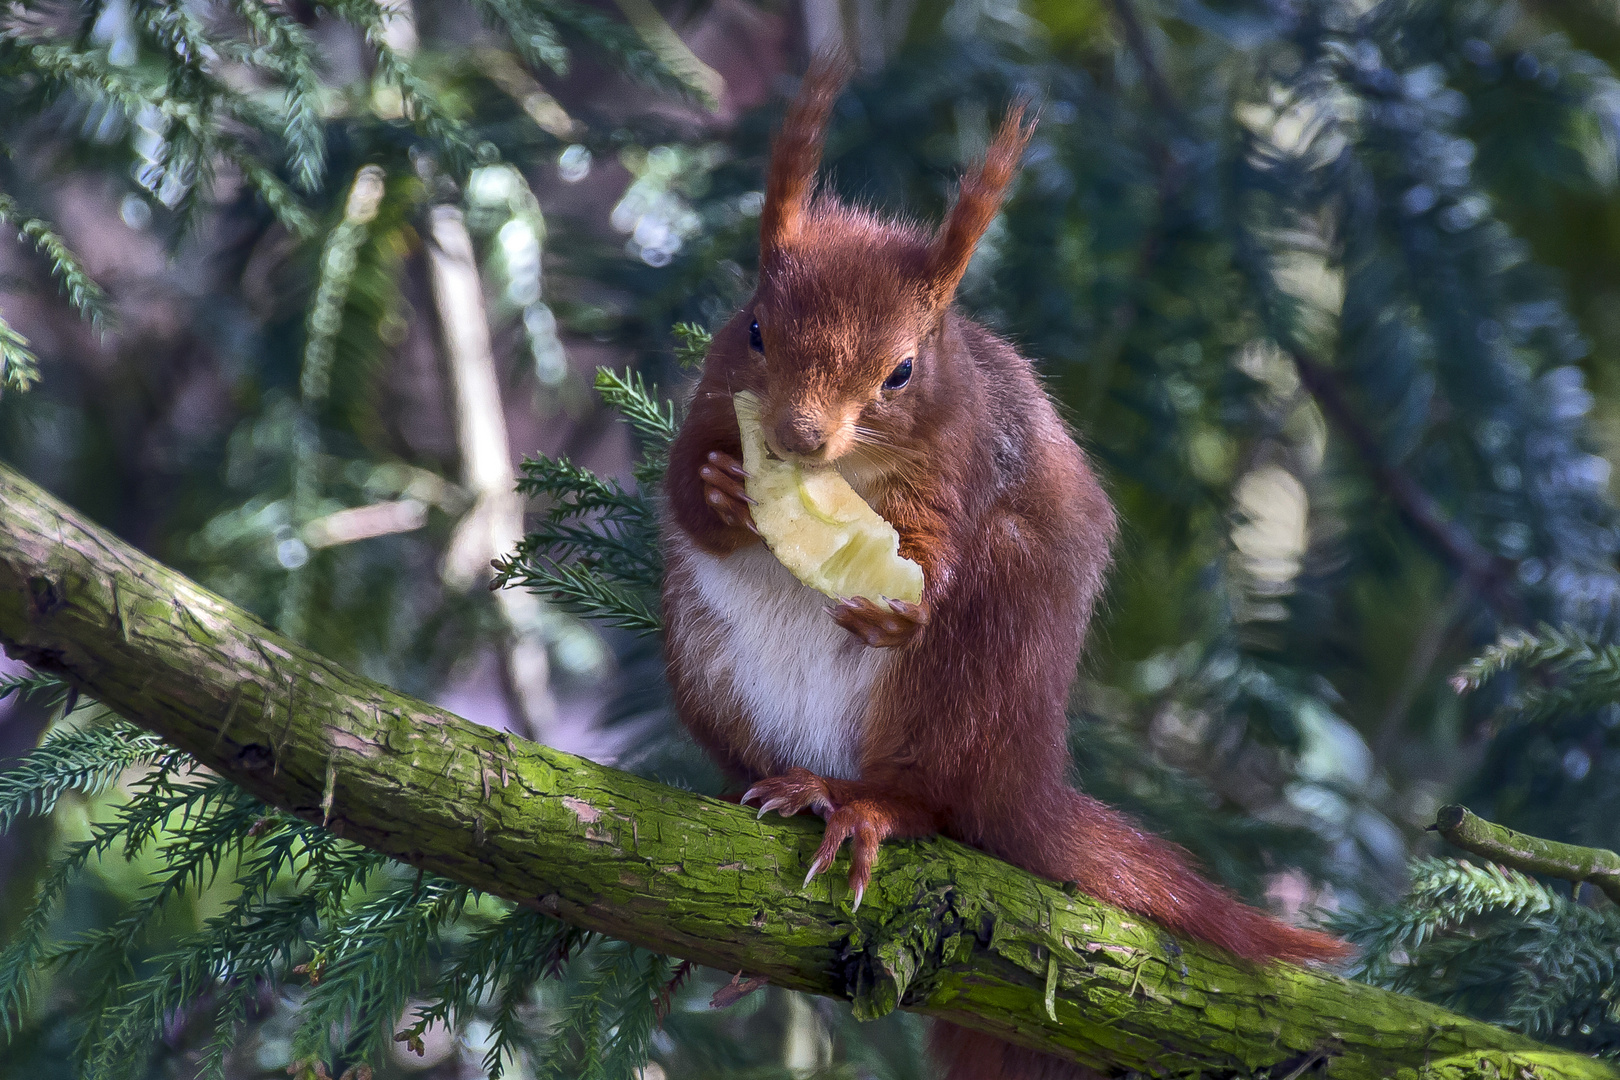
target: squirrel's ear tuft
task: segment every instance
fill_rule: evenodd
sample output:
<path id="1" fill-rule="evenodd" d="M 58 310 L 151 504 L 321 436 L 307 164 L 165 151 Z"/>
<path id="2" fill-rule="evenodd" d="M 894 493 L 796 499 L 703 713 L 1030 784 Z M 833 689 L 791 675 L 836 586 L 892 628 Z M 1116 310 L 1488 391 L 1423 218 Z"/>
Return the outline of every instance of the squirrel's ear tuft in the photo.
<path id="1" fill-rule="evenodd" d="M 767 265 L 777 253 L 793 244 L 802 228 L 822 153 L 825 129 L 830 112 L 849 75 L 850 61 L 841 50 L 826 50 L 814 56 L 797 95 L 788 110 L 781 130 L 773 143 L 761 220 L 761 265 Z"/>
<path id="2" fill-rule="evenodd" d="M 1017 172 L 1022 155 L 1034 131 L 1036 118 L 1030 115 L 1030 102 L 1026 99 L 1017 102 L 1011 107 L 991 143 L 982 164 L 963 175 L 958 196 L 935 240 L 930 256 L 927 286 L 929 298 L 934 307 L 942 309 L 950 303 L 982 235 L 996 215 Z"/>

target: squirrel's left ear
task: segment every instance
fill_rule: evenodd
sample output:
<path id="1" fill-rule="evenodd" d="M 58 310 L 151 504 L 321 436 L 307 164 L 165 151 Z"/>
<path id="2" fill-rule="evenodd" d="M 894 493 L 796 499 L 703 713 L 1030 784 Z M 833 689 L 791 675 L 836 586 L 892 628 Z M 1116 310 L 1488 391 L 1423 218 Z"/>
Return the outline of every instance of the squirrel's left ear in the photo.
<path id="1" fill-rule="evenodd" d="M 957 201 L 950 211 L 933 244 L 929 262 L 927 288 L 932 308 L 942 309 L 950 303 L 979 241 L 998 211 L 1017 172 L 1021 157 L 1034 131 L 1036 119 L 1030 115 L 1030 102 L 1026 99 L 1017 102 L 1010 108 L 988 149 L 984 162 L 964 175 Z"/>

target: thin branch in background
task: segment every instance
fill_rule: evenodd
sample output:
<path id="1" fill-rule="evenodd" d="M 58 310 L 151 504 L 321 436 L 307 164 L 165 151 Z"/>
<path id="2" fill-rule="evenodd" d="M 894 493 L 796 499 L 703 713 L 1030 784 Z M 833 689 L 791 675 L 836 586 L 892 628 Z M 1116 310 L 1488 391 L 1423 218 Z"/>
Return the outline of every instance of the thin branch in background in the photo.
<path id="1" fill-rule="evenodd" d="M 497 48 L 478 49 L 476 57 L 479 68 L 497 86 L 522 108 L 538 127 L 559 139 L 571 142 L 586 134 L 586 126 L 571 117 L 557 100 L 540 84 L 538 80 L 509 54 Z"/>
<path id="2" fill-rule="evenodd" d="M 516 490 L 516 472 L 511 457 L 499 383 L 477 264 L 470 235 L 459 209 L 439 205 L 431 211 L 427 250 L 435 305 L 443 335 L 455 405 L 456 432 L 461 454 L 464 484 L 477 500 L 455 529 L 442 563 L 443 578 L 450 586 L 465 590 L 488 576 L 491 563 L 515 550 L 524 536 L 524 501 Z M 541 600 L 523 589 L 502 589 L 494 593 L 510 632 L 502 660 L 506 680 L 527 736 L 540 739 L 555 719 L 556 706 L 549 687 L 549 663 L 541 630 L 545 616 Z"/>
<path id="3" fill-rule="evenodd" d="M 1466 579 L 1457 579 L 1438 607 L 1431 611 L 1426 619 L 1414 645 L 1399 684 L 1384 711 L 1371 746 L 1376 761 L 1387 762 L 1398 741 L 1417 695 L 1427 683 L 1442 650 L 1453 635 L 1471 588 Z"/>
<path id="4" fill-rule="evenodd" d="M 1620 855 L 1611 850 L 1561 843 L 1527 835 L 1483 819 L 1459 805 L 1446 805 L 1439 810 L 1433 830 L 1457 847 L 1524 873 L 1550 876 L 1576 883 L 1590 882 L 1616 903 L 1620 903 Z"/>
<path id="5" fill-rule="evenodd" d="M 490 577 L 492 564 L 515 550 L 524 537 L 524 499 L 518 492 L 477 258 L 463 217 L 456 207 L 441 205 L 431 209 L 427 253 L 435 307 L 443 337 L 455 405 L 455 425 L 463 472 L 463 484 L 476 500 L 455 528 L 442 560 L 441 574 L 448 585 L 463 591 Z M 500 657 L 503 686 L 521 735 L 541 740 L 556 722 L 556 703 L 550 687 L 550 667 L 544 631 L 546 612 L 540 598 L 525 590 L 497 590 L 495 599 L 508 631 Z M 398 37 L 393 47 L 407 57 L 416 49 L 414 12 L 408 0 L 398 0 L 389 7 L 388 26 Z"/>
<path id="6" fill-rule="evenodd" d="M 1486 603 L 1506 622 L 1522 622 L 1523 612 L 1507 586 L 1514 570 L 1513 562 L 1486 551 L 1466 528 L 1450 519 L 1438 502 L 1411 476 L 1387 460 L 1373 435 L 1351 408 L 1331 371 L 1299 348 L 1279 340 L 1307 388 L 1330 421 L 1355 448 L 1363 463 L 1415 532 L 1462 575 Z M 1131 0 L 1109 0 L 1131 50 L 1141 67 L 1153 103 L 1177 129 L 1188 130 L 1189 121 L 1172 91 Z"/>
<path id="7" fill-rule="evenodd" d="M 1144 25 L 1130 0 L 1110 0 L 1110 5 L 1125 35 L 1128 48 L 1136 56 L 1153 103 L 1176 128 L 1185 131 L 1190 125 L 1154 53 Z"/>
<path id="8" fill-rule="evenodd" d="M 1521 622 L 1525 613 L 1507 586 L 1515 570 L 1512 561 L 1495 555 L 1483 548 L 1467 528 L 1450 519 L 1435 499 L 1409 474 L 1388 462 L 1376 439 L 1349 404 L 1333 372 L 1297 348 L 1285 347 L 1303 382 L 1331 422 L 1352 445 L 1366 467 L 1415 532 L 1461 573 L 1474 589 L 1506 623 Z"/>
<path id="9" fill-rule="evenodd" d="M 697 57 L 649 0 L 614 0 L 626 19 L 661 63 L 694 94 L 710 112 L 718 110 L 726 88 L 725 80 L 717 71 Z"/>
<path id="10" fill-rule="evenodd" d="M 319 278 L 306 322 L 306 340 L 299 381 L 301 413 L 293 437 L 292 510 L 300 526 L 316 518 L 322 495 L 321 458 L 323 447 L 318 415 L 329 399 L 344 309 L 350 294 L 359 251 L 366 242 L 386 191 L 387 175 L 378 165 L 365 165 L 357 171 L 346 198 L 343 218 L 329 234 L 322 249 Z M 281 592 L 277 625 L 294 637 L 304 634 L 314 584 L 306 554 L 285 564 L 289 568 Z"/>

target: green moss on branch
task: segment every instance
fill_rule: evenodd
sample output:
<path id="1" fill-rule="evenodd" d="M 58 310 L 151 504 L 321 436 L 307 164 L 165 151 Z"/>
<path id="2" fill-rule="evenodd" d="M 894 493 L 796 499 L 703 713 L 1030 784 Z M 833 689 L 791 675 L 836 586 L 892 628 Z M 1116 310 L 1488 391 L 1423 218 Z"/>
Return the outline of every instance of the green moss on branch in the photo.
<path id="1" fill-rule="evenodd" d="M 472 724 L 330 663 L 90 523 L 0 465 L 0 641 L 12 656 L 68 677 L 89 694 L 272 803 L 394 857 L 588 928 L 720 969 L 745 972 L 794 989 L 850 999 L 863 1017 L 900 1007 L 928 1013 L 1117 1074 L 1286 1077 L 1317 1069 L 1334 1078 L 1617 1077 L 1612 1067 L 1368 986 L 1298 969 L 1237 967 L 1209 950 L 946 840 L 889 844 L 858 916 L 836 871 L 800 887 L 820 831 L 811 821 L 760 821 L 739 807 L 679 791 Z"/>

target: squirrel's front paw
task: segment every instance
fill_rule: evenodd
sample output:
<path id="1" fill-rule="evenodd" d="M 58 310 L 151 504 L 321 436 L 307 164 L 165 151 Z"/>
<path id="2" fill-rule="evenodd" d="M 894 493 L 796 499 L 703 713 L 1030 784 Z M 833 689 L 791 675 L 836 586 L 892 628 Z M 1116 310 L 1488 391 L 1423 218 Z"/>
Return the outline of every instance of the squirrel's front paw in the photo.
<path id="1" fill-rule="evenodd" d="M 898 600 L 886 600 L 887 606 L 862 596 L 844 600 L 827 610 L 836 622 L 862 640 L 867 646 L 875 648 L 895 648 L 909 643 L 928 622 L 927 609 L 922 606 Z"/>
<path id="2" fill-rule="evenodd" d="M 727 526 L 745 528 L 758 535 L 749 509 L 755 501 L 746 494 L 745 483 L 748 475 L 739 461 L 730 455 L 720 451 L 712 451 L 707 456 L 706 463 L 699 467 L 699 475 L 703 485 L 705 503 Z"/>

